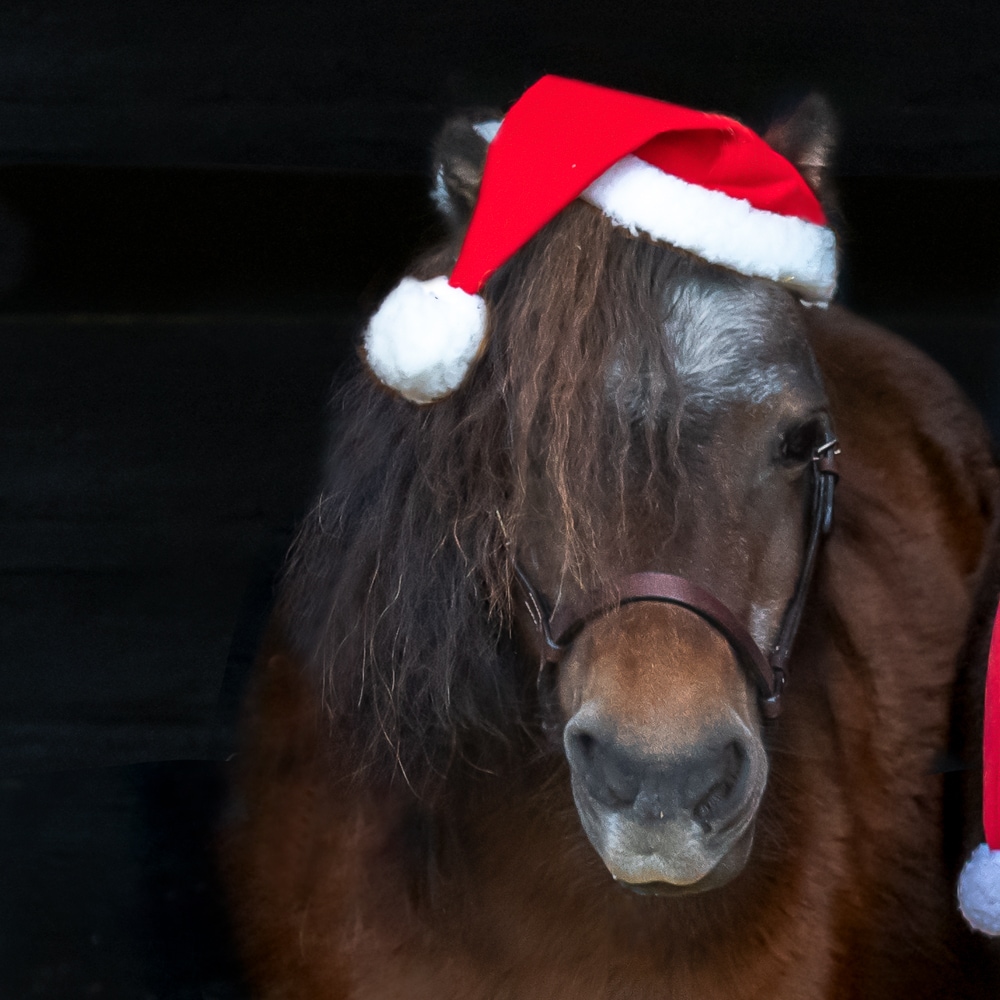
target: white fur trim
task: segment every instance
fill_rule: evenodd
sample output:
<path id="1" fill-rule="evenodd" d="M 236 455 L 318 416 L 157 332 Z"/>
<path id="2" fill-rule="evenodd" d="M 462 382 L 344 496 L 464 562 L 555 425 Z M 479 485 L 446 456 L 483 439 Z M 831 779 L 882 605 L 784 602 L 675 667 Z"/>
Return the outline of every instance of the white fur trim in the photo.
<path id="1" fill-rule="evenodd" d="M 370 368 L 381 381 L 414 402 L 425 403 L 443 397 L 458 387 L 481 348 L 486 327 L 486 307 L 482 298 L 450 285 L 444 275 L 424 281 L 406 277 L 392 290 L 372 317 L 364 335 L 365 354 Z"/>
<path id="2" fill-rule="evenodd" d="M 975 849 L 963 868 L 958 882 L 958 897 L 960 910 L 972 927 L 986 934 L 995 936 L 1000 935 L 1000 851 L 991 851 L 985 843 Z"/>
<path id="3" fill-rule="evenodd" d="M 754 208 L 749 202 L 681 180 L 630 154 L 603 173 L 580 196 L 603 211 L 615 224 L 687 250 L 711 262 L 721 264 L 748 275 L 767 278 L 788 285 L 809 300 L 826 301 L 832 297 L 836 282 L 836 239 L 831 229 L 799 219 Z"/>

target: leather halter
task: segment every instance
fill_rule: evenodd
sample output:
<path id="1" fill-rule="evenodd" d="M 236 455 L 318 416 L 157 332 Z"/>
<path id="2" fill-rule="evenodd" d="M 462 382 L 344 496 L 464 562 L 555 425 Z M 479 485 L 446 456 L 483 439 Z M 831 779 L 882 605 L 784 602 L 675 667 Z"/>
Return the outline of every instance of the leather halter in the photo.
<path id="1" fill-rule="evenodd" d="M 811 461 L 813 489 L 808 538 L 794 593 L 786 609 L 776 641 L 769 656 L 763 652 L 745 627 L 726 606 L 706 589 L 683 577 L 657 572 L 642 572 L 625 576 L 609 591 L 594 591 L 585 596 L 581 610 L 565 607 L 552 614 L 543 596 L 532 584 L 522 568 L 515 562 L 515 573 L 524 595 L 524 604 L 536 629 L 541 658 L 540 675 L 546 666 L 558 664 L 582 629 L 592 621 L 626 604 L 644 601 L 666 602 L 684 607 L 701 617 L 727 640 L 741 665 L 755 681 L 760 695 L 762 715 L 773 720 L 780 714 L 782 693 L 787 677 L 787 664 L 801 619 L 814 571 L 820 543 L 832 528 L 834 489 L 837 478 L 835 457 L 839 452 L 835 438 L 814 449 Z"/>

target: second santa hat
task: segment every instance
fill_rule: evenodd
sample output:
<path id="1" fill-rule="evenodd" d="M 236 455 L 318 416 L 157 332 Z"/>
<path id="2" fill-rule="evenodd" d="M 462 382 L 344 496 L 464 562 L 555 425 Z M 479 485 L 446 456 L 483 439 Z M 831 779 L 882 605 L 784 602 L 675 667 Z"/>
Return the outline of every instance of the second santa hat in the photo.
<path id="1" fill-rule="evenodd" d="M 836 240 L 817 199 L 796 168 L 748 128 L 729 118 L 550 75 L 527 90 L 505 117 L 489 147 L 476 207 L 452 274 L 422 281 L 404 277 L 371 318 L 364 341 L 367 362 L 379 380 L 415 402 L 431 402 L 457 389 L 482 348 L 486 329 L 486 304 L 479 294 L 490 275 L 578 196 L 600 209 L 616 225 L 694 253 L 707 261 L 785 284 L 805 301 L 827 303 L 836 283 Z"/>
<path id="2" fill-rule="evenodd" d="M 992 936 L 1000 936 L 1000 609 L 998 609 L 994 625 L 988 659 L 984 711 L 983 756 L 983 812 L 984 842 L 975 849 L 963 868 L 958 885 L 958 894 L 960 909 L 972 927 Z"/>

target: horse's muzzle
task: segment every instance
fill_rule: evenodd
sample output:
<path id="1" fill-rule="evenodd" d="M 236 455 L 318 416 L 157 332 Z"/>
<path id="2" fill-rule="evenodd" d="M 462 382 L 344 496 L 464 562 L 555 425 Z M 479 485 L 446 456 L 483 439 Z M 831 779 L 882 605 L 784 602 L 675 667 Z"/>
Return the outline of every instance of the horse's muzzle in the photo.
<path id="1" fill-rule="evenodd" d="M 671 756 L 656 756 L 620 742 L 603 728 L 599 718 L 582 709 L 565 725 L 564 746 L 571 770 L 574 799 L 586 833 L 616 880 L 634 885 L 660 885 L 707 888 L 726 882 L 743 868 L 752 841 L 753 824 L 767 776 L 766 756 L 756 737 L 734 717 L 730 726 L 714 728 L 701 742 Z"/>

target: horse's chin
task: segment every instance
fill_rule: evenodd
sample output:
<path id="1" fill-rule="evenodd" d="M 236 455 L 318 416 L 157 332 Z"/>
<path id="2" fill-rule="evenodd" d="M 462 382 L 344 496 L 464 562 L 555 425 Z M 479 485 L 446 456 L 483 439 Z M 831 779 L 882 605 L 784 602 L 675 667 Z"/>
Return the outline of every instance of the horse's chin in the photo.
<path id="1" fill-rule="evenodd" d="M 677 820 L 651 824 L 636 823 L 596 807 L 587 795 L 575 794 L 579 815 L 586 834 L 612 876 L 619 885 L 643 894 L 684 895 L 708 891 L 725 885 L 742 872 L 750 855 L 754 837 L 755 809 L 748 809 L 741 819 L 735 820 L 724 830 L 709 834 L 693 822 Z"/>
<path id="2" fill-rule="evenodd" d="M 734 879 L 743 871 L 751 852 L 753 841 L 753 823 L 723 857 L 705 874 L 695 881 L 679 883 L 668 879 L 643 881 L 632 881 L 617 874 L 612 867 L 608 866 L 610 872 L 619 886 L 636 894 L 669 897 L 677 897 L 698 894 L 720 888 Z"/>

